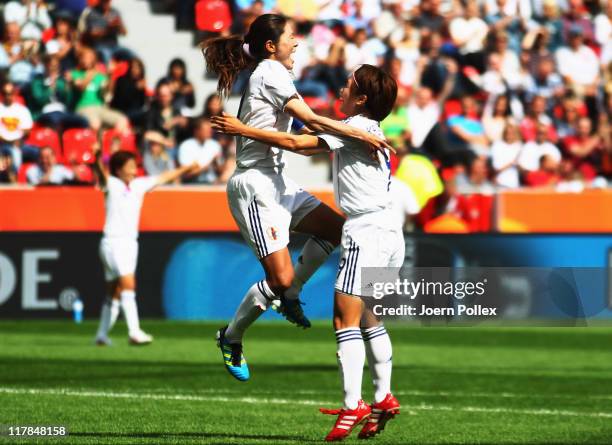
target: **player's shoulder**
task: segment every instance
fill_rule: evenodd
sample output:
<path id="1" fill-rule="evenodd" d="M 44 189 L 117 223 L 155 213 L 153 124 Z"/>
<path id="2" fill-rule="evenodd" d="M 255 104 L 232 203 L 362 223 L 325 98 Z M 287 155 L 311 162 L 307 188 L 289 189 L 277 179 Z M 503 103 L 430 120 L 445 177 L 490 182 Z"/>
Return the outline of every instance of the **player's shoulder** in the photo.
<path id="1" fill-rule="evenodd" d="M 384 137 L 383 131 L 380 127 L 379 122 L 376 121 L 360 114 L 358 115 L 352 116 L 344 120 L 345 124 L 358 128 L 376 136 L 382 138 Z"/>
<path id="2" fill-rule="evenodd" d="M 262 80 L 267 83 L 282 82 L 292 78 L 289 71 L 280 62 L 268 59 L 262 60 L 254 71 L 251 77 L 252 80 Z"/>

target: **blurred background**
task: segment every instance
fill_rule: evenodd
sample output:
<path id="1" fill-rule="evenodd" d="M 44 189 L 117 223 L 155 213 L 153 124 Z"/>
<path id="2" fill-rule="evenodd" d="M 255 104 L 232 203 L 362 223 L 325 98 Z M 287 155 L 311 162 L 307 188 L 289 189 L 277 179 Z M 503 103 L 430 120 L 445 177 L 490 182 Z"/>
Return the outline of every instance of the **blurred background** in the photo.
<path id="1" fill-rule="evenodd" d="M 138 277 L 140 308 L 145 317 L 184 319 L 228 319 L 245 290 L 262 275 L 261 268 L 241 239 L 227 208 L 224 185 L 235 167 L 234 139 L 213 132 L 208 119 L 224 110 L 234 115 L 249 72 L 242 73 L 228 102 L 215 94 L 216 79 L 207 75 L 199 44 L 208 37 L 244 33 L 256 16 L 268 12 L 282 13 L 294 19 L 299 42 L 294 71 L 296 87 L 315 112 L 341 119 L 336 95 L 350 72 L 363 63 L 383 66 L 399 83 L 399 95 L 392 114 L 380 124 L 397 151 L 392 161 L 393 173 L 410 188 L 420 207 L 419 213 L 406 218 L 407 266 L 593 268 L 608 271 L 612 240 L 612 193 L 609 188 L 612 171 L 612 2 L 600 0 L 264 0 L 55 0 L 1 1 L 0 103 L 0 318 L 69 317 L 75 294 L 85 303 L 85 317 L 96 317 L 105 292 L 97 250 L 104 214 L 102 193 L 95 187 L 91 166 L 93 147 L 101 145 L 106 160 L 119 149 L 137 152 L 141 175 L 153 175 L 202 157 L 213 159 L 200 172 L 150 194 L 144 203 Z M 287 174 L 331 205 L 330 159 L 290 156 Z M 308 313 L 315 318 L 328 318 L 337 258 L 335 253 L 304 290 Z M 611 294 L 606 272 L 600 285 L 580 298 L 588 300 L 592 316 L 610 317 Z M 551 309 L 537 311 L 531 294 L 513 314 L 543 317 L 564 315 Z M 291 246 L 295 254 L 304 240 L 297 236 Z"/>

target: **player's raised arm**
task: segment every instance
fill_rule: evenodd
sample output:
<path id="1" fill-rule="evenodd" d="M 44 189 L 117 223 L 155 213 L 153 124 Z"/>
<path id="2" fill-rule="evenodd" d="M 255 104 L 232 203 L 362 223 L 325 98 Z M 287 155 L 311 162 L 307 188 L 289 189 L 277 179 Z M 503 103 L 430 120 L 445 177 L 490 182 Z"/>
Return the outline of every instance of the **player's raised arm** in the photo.
<path id="1" fill-rule="evenodd" d="M 309 128 L 317 132 L 324 133 L 330 133 L 355 139 L 366 143 L 372 150 L 378 150 L 386 148 L 395 153 L 397 151 L 387 141 L 376 136 L 364 130 L 353 127 L 342 122 L 318 115 L 312 111 L 308 105 L 302 100 L 296 98 L 289 100 L 285 107 L 285 111 L 297 119 L 301 121 Z"/>
<path id="2" fill-rule="evenodd" d="M 194 163 L 187 165 L 171 170 L 162 173 L 157 176 L 157 181 L 156 185 L 162 185 L 170 183 L 181 177 L 183 175 L 189 172 L 194 171 L 198 171 L 200 168 L 199 163 L 195 162 Z"/>
<path id="3" fill-rule="evenodd" d="M 98 179 L 100 187 L 104 189 L 108 181 L 109 174 L 104 165 L 102 158 L 102 151 L 100 145 L 96 144 L 93 149 L 95 158 L 95 161 L 92 167 L 94 173 Z"/>
<path id="4" fill-rule="evenodd" d="M 283 132 L 271 131 L 250 127 L 244 124 L 236 117 L 223 113 L 223 115 L 218 117 L 213 117 L 211 120 L 214 128 L 219 131 L 227 134 L 238 135 L 251 139 L 276 147 L 308 156 L 315 154 L 329 151 L 327 144 L 320 138 L 316 136 L 307 134 L 295 135 Z"/>

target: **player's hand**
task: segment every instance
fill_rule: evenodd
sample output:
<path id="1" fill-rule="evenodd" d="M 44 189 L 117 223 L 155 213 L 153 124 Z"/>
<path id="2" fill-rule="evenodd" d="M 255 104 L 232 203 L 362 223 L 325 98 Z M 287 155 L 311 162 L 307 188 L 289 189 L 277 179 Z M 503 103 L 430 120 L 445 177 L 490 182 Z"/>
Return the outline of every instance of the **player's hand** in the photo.
<path id="1" fill-rule="evenodd" d="M 211 119 L 212 125 L 214 129 L 223 133 L 230 135 L 240 135 L 244 125 L 238 118 L 230 115 L 222 111 L 222 116 L 213 116 Z"/>

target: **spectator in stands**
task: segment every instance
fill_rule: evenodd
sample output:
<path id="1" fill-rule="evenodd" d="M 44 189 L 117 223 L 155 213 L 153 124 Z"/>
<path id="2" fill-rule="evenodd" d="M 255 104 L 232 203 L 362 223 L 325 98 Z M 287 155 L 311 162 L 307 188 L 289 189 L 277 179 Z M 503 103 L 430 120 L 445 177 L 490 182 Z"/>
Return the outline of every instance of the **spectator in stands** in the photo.
<path id="1" fill-rule="evenodd" d="M 162 82 L 157 85 L 155 99 L 152 103 L 147 113 L 145 127 L 149 131 L 155 131 L 163 135 L 167 140 L 169 145 L 175 147 L 182 140 L 181 133 L 185 131 L 188 125 L 188 119 L 181 115 L 181 111 L 173 105 L 173 94 L 169 85 L 165 82 Z"/>
<path id="2" fill-rule="evenodd" d="M 13 168 L 12 161 L 11 153 L 7 151 L 0 150 L 0 184 L 9 184 L 16 183 L 17 179 Z"/>
<path id="3" fill-rule="evenodd" d="M 540 121 L 537 125 L 536 138 L 532 141 L 527 141 L 524 145 L 519 160 L 519 165 L 522 170 L 528 172 L 536 171 L 540 166 L 540 161 L 543 155 L 548 156 L 557 163 L 560 162 L 562 156 L 560 150 L 549 140 L 549 127 Z"/>
<path id="4" fill-rule="evenodd" d="M 169 65 L 167 75 L 159 81 L 167 84 L 171 89 L 173 96 L 173 106 L 180 110 L 193 108 L 195 105 L 195 97 L 193 85 L 189 81 L 187 77 L 187 70 L 185 62 L 179 58 L 174 58 Z"/>
<path id="5" fill-rule="evenodd" d="M 4 22 L 7 23 L 13 22 L 18 24 L 21 29 L 21 35 L 24 40 L 30 40 L 37 41 L 41 40 L 43 31 L 51 27 L 52 24 L 45 1 L 41 0 L 22 0 L 18 1 L 9 1 L 4 8 Z"/>
<path id="6" fill-rule="evenodd" d="M 83 12 L 87 5 L 88 0 L 54 0 L 53 3 L 55 4 L 56 10 L 69 12 L 75 17 L 79 17 L 82 12 Z"/>
<path id="7" fill-rule="evenodd" d="M 57 56 L 60 60 L 61 68 L 62 72 L 70 71 L 76 67 L 78 63 L 76 52 L 76 31 L 74 25 L 74 17 L 67 11 L 59 11 L 55 16 L 55 24 L 53 29 L 54 37 L 46 43 L 46 50 L 47 54 Z"/>
<path id="8" fill-rule="evenodd" d="M 506 44 L 515 55 L 520 51 L 523 29 L 525 28 L 524 19 L 514 11 L 508 10 L 507 6 L 509 2 L 506 0 L 496 0 L 497 10 L 486 17 L 486 20 L 496 34 L 504 36 Z"/>
<path id="9" fill-rule="evenodd" d="M 2 85 L 2 102 L 0 105 L 0 150 L 6 153 L 11 153 L 13 167 L 18 170 L 22 163 L 35 161 L 38 157 L 38 149 L 24 144 L 27 136 L 33 125 L 32 117 L 30 112 L 27 107 L 19 103 L 15 100 L 16 92 L 15 84 L 8 82 Z"/>
<path id="10" fill-rule="evenodd" d="M 347 72 L 351 72 L 358 68 L 360 65 L 367 64 L 378 66 L 380 64 L 375 55 L 366 45 L 367 37 L 367 33 L 365 29 L 356 30 L 352 40 L 347 43 L 344 47 L 344 65 Z"/>
<path id="11" fill-rule="evenodd" d="M 531 100 L 536 96 L 540 96 L 547 100 L 547 111 L 551 111 L 556 99 L 562 97 L 565 91 L 562 78 L 555 71 L 554 59 L 550 58 L 543 58 L 538 62 L 534 75 L 530 77 L 527 88 L 527 100 Z"/>
<path id="12" fill-rule="evenodd" d="M 50 184 L 59 185 L 74 179 L 74 173 L 66 167 L 57 163 L 54 151 L 50 147 L 45 147 L 40 150 L 40 158 L 38 164 L 31 165 L 26 171 L 27 182 L 32 185 L 43 185 Z"/>
<path id="13" fill-rule="evenodd" d="M 406 20 L 402 29 L 396 30 L 399 32 L 391 34 L 390 41 L 390 47 L 393 49 L 395 57 L 401 60 L 401 68 L 399 80 L 403 85 L 412 85 L 415 80 L 417 62 L 420 56 L 419 47 L 419 37 L 409 20 Z"/>
<path id="14" fill-rule="evenodd" d="M 199 117 L 194 124 L 194 130 L 193 137 L 185 141 L 179 146 L 178 153 L 179 164 L 183 166 L 192 164 L 196 161 L 200 168 L 183 176 L 183 182 L 187 183 L 204 184 L 213 184 L 217 178 L 219 162 L 219 158 L 221 155 L 221 147 L 218 142 L 212 139 L 212 127 L 210 121 Z"/>
<path id="15" fill-rule="evenodd" d="M 474 158 L 471 162 L 468 175 L 462 174 L 458 174 L 456 178 L 457 187 L 460 193 L 465 194 L 484 194 L 488 195 L 494 193 L 495 189 L 489 178 L 490 174 L 488 161 L 482 157 Z"/>
<path id="16" fill-rule="evenodd" d="M 439 7 L 441 2 L 438 0 L 422 0 L 420 4 L 419 13 L 414 19 L 414 24 L 419 30 L 422 38 L 426 38 L 433 33 L 439 33 L 443 31 L 446 25 L 444 16 L 440 14 Z"/>
<path id="17" fill-rule="evenodd" d="M 92 129 L 97 132 L 104 126 L 116 128 L 119 132 L 126 132 L 129 128 L 129 121 L 123 114 L 110 108 L 106 103 L 106 96 L 108 85 L 108 76 L 97 70 L 97 56 L 93 49 L 85 47 L 81 51 L 79 59 L 79 67 L 69 73 L 69 77 L 78 95 L 76 106 L 76 112 L 87 119 Z"/>
<path id="18" fill-rule="evenodd" d="M 589 42 L 595 42 L 593 25 L 592 21 L 589 19 L 587 11 L 582 0 L 568 0 L 568 9 L 562 20 L 563 28 L 563 37 L 565 41 L 571 41 L 572 35 L 579 34 L 585 38 Z"/>
<path id="19" fill-rule="evenodd" d="M 209 119 L 215 116 L 219 116 L 223 113 L 224 109 L 223 108 L 223 104 L 220 95 L 217 93 L 212 93 L 206 98 L 203 109 L 202 117 Z"/>
<path id="20" fill-rule="evenodd" d="M 595 132 L 594 134 L 592 121 L 587 117 L 583 117 L 578 120 L 575 136 L 570 136 L 564 139 L 563 142 L 567 156 L 572 162 L 575 169 L 581 172 L 584 178 L 588 180 L 592 180 L 597 176 L 599 163 L 601 158 L 602 144 L 600 136 Z"/>
<path id="21" fill-rule="evenodd" d="M 55 56 L 46 56 L 45 61 L 45 72 L 38 75 L 32 81 L 30 87 L 30 93 L 28 99 L 28 105 L 33 117 L 41 126 L 50 127 L 60 132 L 67 128 L 84 128 L 88 126 L 88 121 L 84 118 L 70 112 L 70 108 L 73 102 L 73 93 L 71 83 L 62 75 L 59 58 Z"/>
<path id="22" fill-rule="evenodd" d="M 145 137 L 145 144 L 146 148 L 143 158 L 143 165 L 147 175 L 154 176 L 175 168 L 175 163 L 172 157 L 167 151 L 173 147 L 167 145 L 167 140 L 160 133 L 154 132 L 148 132 Z"/>
<path id="23" fill-rule="evenodd" d="M 448 145 L 444 139 L 439 123 L 443 105 L 453 90 L 455 79 L 458 69 L 457 65 L 453 60 L 447 59 L 445 64 L 448 75 L 443 89 L 436 98 L 430 87 L 420 85 L 427 60 L 422 57 L 417 64 L 416 74 L 413 91 L 407 110 L 408 121 L 410 122 L 411 142 L 413 147 L 422 149 L 433 155 L 442 158 L 447 158 Z"/>
<path id="24" fill-rule="evenodd" d="M 557 4 L 557 0 L 543 0 L 542 7 L 542 14 L 536 17 L 534 23 L 530 25 L 530 30 L 525 36 L 523 42 L 523 47 L 531 48 L 538 40 L 542 40 L 546 42 L 546 47 L 551 53 L 555 53 L 563 44 L 563 24 L 560 18 L 559 9 Z"/>
<path id="25" fill-rule="evenodd" d="M 478 106 L 474 98 L 470 96 L 464 96 L 461 100 L 462 111 L 460 115 L 450 117 L 447 122 L 450 132 L 450 141 L 453 146 L 453 150 L 463 152 L 467 149 L 473 154 L 468 157 L 479 156 L 489 156 L 489 142 L 485 134 L 484 129 L 479 117 Z M 467 159 L 463 158 L 464 164 L 468 164 Z"/>
<path id="26" fill-rule="evenodd" d="M 143 127 L 146 114 L 146 106 L 148 101 L 147 92 L 147 87 L 145 77 L 145 68 L 141 59 L 134 58 L 129 61 L 129 68 L 125 74 L 117 78 L 113 86 L 112 100 L 110 104 L 111 108 L 117 110 L 126 115 L 134 127 Z"/>
<path id="27" fill-rule="evenodd" d="M 557 141 L 558 137 L 552 120 L 547 113 L 547 103 L 545 98 L 541 96 L 536 96 L 531 99 L 527 112 L 520 124 L 520 128 L 522 137 L 525 141 L 532 141 L 536 139 L 536 129 L 539 123 L 546 125 L 548 132 L 548 139 L 552 141 Z"/>
<path id="28" fill-rule="evenodd" d="M 558 159 L 551 155 L 547 154 L 542 154 L 540 158 L 537 160 L 538 166 L 536 170 L 530 171 L 526 174 L 525 183 L 531 187 L 537 187 L 554 186 L 558 184 L 560 180 L 559 169 L 560 165 Z"/>
<path id="29" fill-rule="evenodd" d="M 605 10 L 600 13 L 596 16 L 594 20 L 595 30 L 595 39 L 598 44 L 604 46 L 612 41 L 612 1 L 608 0 L 606 4 Z"/>
<path id="30" fill-rule="evenodd" d="M 582 97 L 586 95 L 590 96 L 594 96 L 596 92 L 597 83 L 599 79 L 599 62 L 597 57 L 593 50 L 584 44 L 584 31 L 579 25 L 575 24 L 568 30 L 568 37 L 569 47 L 563 47 L 557 50 L 555 54 L 557 66 L 568 88 L 572 90 L 577 96 Z"/>
<path id="31" fill-rule="evenodd" d="M 494 143 L 491 148 L 491 157 L 492 165 L 495 171 L 495 183 L 499 186 L 505 188 L 518 188 L 520 185 L 520 181 L 518 163 L 522 148 L 522 141 L 521 143 L 519 128 L 513 120 L 509 119 L 506 124 L 502 140 Z"/>
<path id="32" fill-rule="evenodd" d="M 501 95 L 489 95 L 488 99 L 483 112 L 483 116 L 482 120 L 485 134 L 492 143 L 502 139 L 507 119 L 511 116 L 510 102 L 507 95 L 503 94 Z"/>
<path id="33" fill-rule="evenodd" d="M 480 17 L 480 12 L 477 0 L 468 0 L 463 17 L 456 17 L 450 22 L 449 29 L 450 35 L 453 43 L 458 49 L 460 56 L 460 62 L 462 66 L 471 66 L 475 68 L 480 72 L 484 72 L 486 63 L 486 59 L 484 50 L 485 40 L 489 31 L 487 24 Z"/>
<path id="34" fill-rule="evenodd" d="M 563 139 L 567 137 L 575 134 L 575 129 L 581 114 L 580 110 L 582 103 L 574 97 L 566 97 L 561 102 L 561 107 L 560 116 L 554 121 L 555 129 L 558 135 L 559 139 Z"/>
<path id="35" fill-rule="evenodd" d="M 89 44 L 102 54 L 104 62 L 108 63 L 116 50 L 118 49 L 118 36 L 127 34 L 120 12 L 111 6 L 112 0 L 99 0 L 98 4 L 85 12 L 82 18 L 84 25 L 84 36 Z"/>

